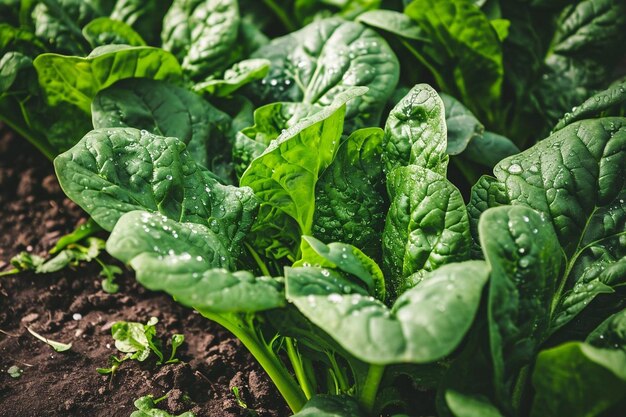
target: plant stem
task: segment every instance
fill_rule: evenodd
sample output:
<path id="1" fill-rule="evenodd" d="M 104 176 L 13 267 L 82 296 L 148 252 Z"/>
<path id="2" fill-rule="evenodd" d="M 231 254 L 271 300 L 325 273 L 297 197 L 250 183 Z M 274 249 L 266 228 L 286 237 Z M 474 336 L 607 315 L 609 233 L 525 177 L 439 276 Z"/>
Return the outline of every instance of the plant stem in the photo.
<path id="1" fill-rule="evenodd" d="M 294 343 L 293 339 L 289 337 L 284 338 L 288 358 L 292 364 L 295 374 L 299 384 L 307 399 L 313 398 L 314 391 L 310 385 L 302 364 L 301 359 L 297 350 Z"/>
<path id="2" fill-rule="evenodd" d="M 285 12 L 282 7 L 278 5 L 272 0 L 264 0 L 265 5 L 272 10 L 272 11 L 286 28 L 288 32 L 292 32 L 297 29 L 289 17 Z"/>
<path id="3" fill-rule="evenodd" d="M 526 366 L 521 369 L 515 384 L 512 396 L 512 404 L 514 409 L 516 413 L 519 413 L 521 405 L 523 404 L 523 398 L 529 374 L 530 366 Z"/>
<path id="4" fill-rule="evenodd" d="M 268 269 L 266 264 L 263 262 L 258 254 L 248 243 L 244 242 L 245 247 L 246 247 L 259 267 L 263 275 L 268 277 L 272 276 Z"/>
<path id="5" fill-rule="evenodd" d="M 347 392 L 349 388 L 347 379 L 338 364 L 334 355 L 334 352 L 328 352 L 327 356 L 330 362 L 334 373 L 336 378 L 339 385 L 339 389 L 343 392 Z"/>
<path id="6" fill-rule="evenodd" d="M 297 384 L 282 362 L 278 358 L 264 343 L 260 342 L 257 336 L 253 332 L 238 325 L 223 315 L 203 310 L 200 313 L 205 317 L 218 323 L 235 335 L 250 352 L 264 369 L 279 391 L 293 412 L 296 413 L 305 405 L 306 398 L 302 390 Z"/>
<path id="7" fill-rule="evenodd" d="M 384 374 L 385 369 L 385 365 L 376 365 L 372 364 L 369 368 L 368 373 L 359 397 L 359 402 L 368 414 L 372 413 L 376 397 L 380 383 Z"/>
<path id="8" fill-rule="evenodd" d="M 26 139 L 42 153 L 45 157 L 51 161 L 53 161 L 57 154 L 54 150 L 47 145 L 43 139 L 35 137 L 27 131 L 27 130 L 7 119 L 2 119 L 2 121 L 17 133 Z"/>

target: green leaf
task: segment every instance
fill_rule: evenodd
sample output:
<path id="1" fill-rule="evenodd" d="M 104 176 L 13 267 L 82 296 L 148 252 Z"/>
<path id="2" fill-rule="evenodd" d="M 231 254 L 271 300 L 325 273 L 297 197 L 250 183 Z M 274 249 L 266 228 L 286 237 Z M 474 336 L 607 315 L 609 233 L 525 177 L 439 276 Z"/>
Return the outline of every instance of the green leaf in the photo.
<path id="1" fill-rule="evenodd" d="M 626 309 L 623 310 L 610 316 L 604 321 L 593 331 L 587 336 L 586 343 L 598 348 L 613 349 L 620 349 L 626 352 Z"/>
<path id="2" fill-rule="evenodd" d="M 594 117 L 599 115 L 612 107 L 626 102 L 626 80 L 617 82 L 606 89 L 595 94 L 573 109 L 571 113 L 567 112 L 554 128 L 554 132 L 570 124 L 577 121 Z"/>
<path id="3" fill-rule="evenodd" d="M 378 265 L 357 248 L 347 244 L 334 242 L 327 245 L 311 236 L 303 236 L 301 246 L 302 258 L 294 264 L 294 267 L 315 265 L 326 268 L 337 269 L 357 277 L 364 284 L 370 294 L 374 295 L 378 300 L 385 301 L 385 285 L 383 273 Z"/>
<path id="4" fill-rule="evenodd" d="M 497 181 L 497 179 L 489 176 L 483 176 L 472 186 L 470 200 L 467 205 L 467 209 L 470 225 L 470 229 L 474 244 L 473 251 L 478 257 L 482 257 L 482 252 L 480 247 L 478 227 L 480 216 L 488 209 L 492 207 L 497 207 L 510 204 L 510 202 L 506 194 L 506 190 L 503 184 Z"/>
<path id="5" fill-rule="evenodd" d="M 417 22 L 426 36 L 433 41 L 425 52 L 429 62 L 451 88 L 444 88 L 446 92 L 454 94 L 473 111 L 481 117 L 490 120 L 499 109 L 504 74 L 501 42 L 491 24 L 483 12 L 470 0 L 415 0 L 406 7 L 405 13 Z"/>
<path id="6" fill-rule="evenodd" d="M 180 303 L 201 310 L 216 312 L 251 312 L 284 306 L 284 297 L 280 284 L 272 278 L 262 277 L 256 278 L 250 272 L 242 271 L 233 273 L 221 268 L 234 268 L 233 257 L 225 247 L 225 242 L 212 229 L 201 224 L 179 222 L 165 218 L 161 215 L 138 211 L 133 211 L 122 216 L 112 232 L 107 244 L 107 251 L 122 261 L 130 264 L 136 272 L 137 281 L 151 290 L 161 290 L 170 294 Z"/>
<path id="7" fill-rule="evenodd" d="M 304 119 L 285 131 L 276 139 L 272 141 L 264 152 L 252 162 L 241 178 L 240 184 L 252 188 L 263 205 L 275 208 L 294 219 L 298 224 L 302 234 L 311 234 L 315 202 L 315 187 L 320 173 L 329 166 L 336 154 L 341 136 L 346 102 L 364 94 L 367 90 L 361 87 L 348 90 L 336 96 L 335 100 L 331 105 Z"/>
<path id="8" fill-rule="evenodd" d="M 130 26 L 123 22 L 106 17 L 101 17 L 93 20 L 83 27 L 82 32 L 84 36 L 93 48 L 100 46 L 112 44 L 123 44 L 133 46 L 146 46 L 146 43 L 140 35 Z"/>
<path id="9" fill-rule="evenodd" d="M 275 39 L 255 52 L 251 57 L 268 59 L 272 62 L 269 74 L 261 82 L 256 84 L 252 92 L 263 103 L 280 101 L 297 102 L 327 106 L 342 92 L 355 86 L 364 86 L 370 88 L 366 93 L 350 102 L 346 108 L 346 132 L 350 132 L 354 128 L 377 125 L 386 101 L 392 94 L 399 78 L 399 65 L 395 55 L 383 38 L 374 31 L 358 23 L 348 22 L 338 18 L 330 18 L 314 22 L 300 30 Z"/>
<path id="10" fill-rule="evenodd" d="M 16 379 L 22 376 L 23 372 L 23 370 L 17 366 L 15 365 L 13 365 L 9 367 L 6 372 L 13 378 Z"/>
<path id="11" fill-rule="evenodd" d="M 134 401 L 134 405 L 137 410 L 131 413 L 130 417 L 195 417 L 195 414 L 190 411 L 177 415 L 173 415 L 163 410 L 156 408 L 156 404 L 160 400 L 154 400 L 153 396 L 149 395 L 148 396 L 144 396 Z"/>
<path id="12" fill-rule="evenodd" d="M 569 416 L 576 417 L 599 416 L 624 399 L 626 390 L 626 353 L 622 351 L 616 351 L 597 348 L 581 342 L 569 342 L 541 352 L 537 359 L 532 380 L 536 393 L 530 415 L 534 417 L 546 417 Z"/>
<path id="13" fill-rule="evenodd" d="M 316 186 L 314 222 L 313 223 L 313 235 L 324 241 L 333 241 L 349 243 L 359 248 L 369 256 L 380 260 L 381 252 L 380 241 L 383 229 L 387 204 L 384 198 L 384 179 L 381 161 L 383 131 L 379 128 L 364 128 L 354 132 L 341 144 L 335 159 L 321 176 Z"/>
<path id="14" fill-rule="evenodd" d="M 447 404 L 454 416 L 459 417 L 502 417 L 502 415 L 498 409 L 485 398 L 481 396 L 464 394 L 454 390 L 447 390 L 445 393 L 445 399 Z"/>
<path id="15" fill-rule="evenodd" d="M 184 70 L 188 72 L 193 79 L 204 79 L 215 70 L 230 64 L 224 61 L 234 47 L 237 39 L 240 19 L 237 0 L 174 0 L 163 21 L 162 40 L 163 48 L 173 53 L 179 60 Z"/>
<path id="16" fill-rule="evenodd" d="M 173 55 L 159 48 L 147 47 L 134 47 L 122 45 L 107 45 L 96 48 L 85 58 L 48 53 L 39 55 L 33 62 L 39 76 L 39 81 L 46 94 L 49 105 L 53 106 L 63 103 L 71 103 L 87 114 L 91 111 L 91 102 L 98 91 L 111 85 L 121 79 L 130 78 L 175 79 L 181 75 L 180 67 Z"/>
<path id="17" fill-rule="evenodd" d="M 506 405 L 511 397 L 518 373 L 522 368 L 530 363 L 541 345 L 547 337 L 550 329 L 551 307 L 558 276 L 561 271 L 562 261 L 560 246 L 550 221 L 534 210 L 526 207 L 504 206 L 489 209 L 482 214 L 479 223 L 479 235 L 485 257 L 491 269 L 488 309 L 490 346 L 494 369 L 494 384 L 498 400 Z"/>
<path id="18" fill-rule="evenodd" d="M 131 127 L 145 130 L 156 135 L 177 138 L 186 144 L 188 151 L 196 162 L 208 168 L 210 167 L 210 156 L 215 156 L 219 148 L 225 148 L 220 136 L 229 123 L 229 116 L 217 109 L 197 95 L 185 89 L 160 80 L 140 79 L 128 79 L 119 81 L 98 93 L 91 104 L 93 124 L 95 129 L 115 127 Z"/>
<path id="19" fill-rule="evenodd" d="M 238 62 L 224 72 L 222 79 L 210 78 L 193 86 L 194 91 L 220 97 L 226 97 L 231 95 L 244 86 L 254 81 L 259 80 L 265 77 L 269 70 L 271 62 L 265 59 L 249 59 Z"/>
<path id="20" fill-rule="evenodd" d="M 110 14 L 111 19 L 123 22 L 132 27 L 149 45 L 160 45 L 161 41 L 160 36 L 163 19 L 171 4 L 171 0 L 153 0 L 148 2 L 141 0 L 116 0 L 113 9 Z"/>
<path id="21" fill-rule="evenodd" d="M 93 7 L 92 2 L 81 0 L 45 0 L 37 3 L 32 12 L 32 19 L 35 30 L 35 35 L 41 39 L 47 40 L 55 50 L 61 53 L 65 53 L 81 55 L 88 50 L 86 43 L 82 35 L 80 28 L 99 15 L 99 11 Z"/>
<path id="22" fill-rule="evenodd" d="M 469 221 L 462 196 L 456 187 L 444 177 L 434 172 L 415 165 L 397 168 L 388 176 L 387 185 L 391 202 L 387 217 L 383 234 L 383 257 L 389 291 L 397 296 L 409 288 L 427 272 L 432 271 L 447 263 L 462 261 L 468 259 L 471 246 L 471 239 Z"/>
<path id="23" fill-rule="evenodd" d="M 426 42 L 431 41 L 418 25 L 405 14 L 389 10 L 381 9 L 379 10 L 371 10 L 359 15 L 356 20 L 361 23 L 402 37 L 408 39 Z"/>
<path id="24" fill-rule="evenodd" d="M 71 349 L 72 345 L 71 343 L 67 344 L 59 342 L 54 341 L 44 337 L 33 330 L 29 327 L 26 329 L 36 338 L 42 341 L 47 344 L 53 349 L 57 352 L 63 352 Z"/>
<path id="25" fill-rule="evenodd" d="M 447 147 L 446 152 L 450 155 L 457 155 L 463 152 L 468 146 L 474 138 L 482 137 L 484 131 L 484 127 L 469 110 L 460 102 L 448 94 L 441 93 L 440 96 L 445 107 L 445 112 L 447 132 Z"/>
<path id="26" fill-rule="evenodd" d="M 366 415 L 361 410 L 359 406 L 353 397 L 346 396 L 326 395 L 316 395 L 306 403 L 302 409 L 293 416 L 296 417 L 362 417 Z"/>
<path id="27" fill-rule="evenodd" d="M 383 140 L 383 160 L 387 174 L 392 172 L 394 168 L 413 164 L 429 169 L 441 174 L 445 174 L 448 160 L 446 153 L 447 139 L 447 132 L 444 103 L 432 87 L 426 84 L 418 84 L 392 109 L 385 125 L 385 134 Z"/>
<path id="28" fill-rule="evenodd" d="M 511 140 L 504 136 L 491 132 L 485 132 L 479 137 L 477 137 L 470 141 L 462 155 L 463 158 L 488 168 L 492 169 L 503 159 L 513 155 L 518 154 L 520 150 Z"/>
<path id="29" fill-rule="evenodd" d="M 626 25 L 626 4 L 618 0 L 585 0 L 566 8 L 559 18 L 557 29 L 553 42 L 553 49 L 555 53 L 566 55 L 585 54 L 589 56 L 598 56 L 602 59 L 614 60 L 618 57 L 605 57 L 601 55 L 614 50 L 625 39 L 624 32 Z"/>
<path id="30" fill-rule="evenodd" d="M 115 341 L 115 347 L 121 352 L 131 354 L 130 358 L 135 359 L 141 362 L 147 359 L 153 350 L 154 343 L 152 339 L 155 335 L 155 327 L 158 320 L 153 316 L 146 325 L 135 322 L 129 322 L 121 321 L 114 323 L 111 329 L 112 336 Z M 161 351 L 155 348 L 155 354 L 162 357 Z"/>
<path id="31" fill-rule="evenodd" d="M 221 185 L 209 171 L 194 162 L 186 150 L 184 143 L 175 138 L 156 136 L 146 131 L 128 128 L 112 128 L 91 131 L 73 149 L 55 158 L 55 167 L 61 186 L 68 196 L 87 211 L 97 223 L 109 232 L 123 214 L 137 210 L 159 213 L 178 222 L 189 222 L 208 227 L 232 256 L 236 257 L 242 240 L 248 232 L 253 221 L 257 203 L 250 189 Z"/>
<path id="32" fill-rule="evenodd" d="M 363 289 L 332 270 L 316 268 L 286 268 L 287 298 L 310 320 L 329 335 L 346 350 L 360 360 L 373 364 L 387 364 L 408 362 L 417 363 L 427 363 L 440 359 L 453 351 L 461 341 L 471 325 L 478 308 L 483 286 L 487 280 L 489 271 L 485 263 L 480 261 L 470 261 L 445 265 L 425 276 L 423 281 L 400 296 L 391 309 L 369 295 Z"/>

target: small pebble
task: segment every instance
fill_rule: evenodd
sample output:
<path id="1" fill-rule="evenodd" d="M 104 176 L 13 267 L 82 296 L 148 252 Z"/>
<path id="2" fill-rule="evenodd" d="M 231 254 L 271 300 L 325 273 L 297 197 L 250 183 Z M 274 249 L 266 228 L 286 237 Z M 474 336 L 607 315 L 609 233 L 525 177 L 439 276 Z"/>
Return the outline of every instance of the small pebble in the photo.
<path id="1" fill-rule="evenodd" d="M 74 321 L 75 320 L 78 321 L 82 319 L 82 315 L 79 313 L 74 313 L 72 317 Z"/>

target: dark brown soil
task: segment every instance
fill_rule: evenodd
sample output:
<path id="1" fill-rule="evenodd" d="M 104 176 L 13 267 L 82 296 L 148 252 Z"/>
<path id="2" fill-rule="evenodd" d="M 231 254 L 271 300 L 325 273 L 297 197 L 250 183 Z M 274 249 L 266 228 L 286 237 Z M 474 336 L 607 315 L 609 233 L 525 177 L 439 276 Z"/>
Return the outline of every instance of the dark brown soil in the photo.
<path id="1" fill-rule="evenodd" d="M 22 417 L 83 416 L 129 416 L 134 409 L 133 401 L 147 393 L 159 397 L 169 394 L 158 406 L 174 414 L 190 410 L 198 416 L 252 416 L 279 416 L 290 415 L 289 410 L 267 376 L 245 349 L 231 334 L 192 311 L 177 304 L 164 294 L 147 291 L 134 281 L 132 271 L 117 279 L 121 290 L 116 294 L 106 294 L 101 288 L 98 266 L 89 264 L 52 274 L 38 275 L 28 272 L 0 278 L 0 416 Z M 59 237 L 70 232 L 85 219 L 85 214 L 64 196 L 58 185 L 51 164 L 25 141 L 0 128 L 0 271 L 10 268 L 7 264 L 11 257 L 24 250 L 44 256 Z M 177 355 L 183 363 L 157 366 L 153 358 L 144 362 L 126 361 L 112 379 L 97 373 L 95 368 L 108 366 L 108 356 L 119 353 L 114 346 L 110 328 L 118 320 L 145 322 L 152 316 L 158 317 L 157 333 L 165 341 L 174 333 L 184 333 L 185 342 Z M 73 344 L 70 351 L 58 353 L 26 332 L 26 325 L 52 340 Z M 248 410 L 239 407 L 231 390 L 234 385 L 238 387 Z M 12 378 L 6 370 L 14 364 L 24 371 L 20 378 Z"/>

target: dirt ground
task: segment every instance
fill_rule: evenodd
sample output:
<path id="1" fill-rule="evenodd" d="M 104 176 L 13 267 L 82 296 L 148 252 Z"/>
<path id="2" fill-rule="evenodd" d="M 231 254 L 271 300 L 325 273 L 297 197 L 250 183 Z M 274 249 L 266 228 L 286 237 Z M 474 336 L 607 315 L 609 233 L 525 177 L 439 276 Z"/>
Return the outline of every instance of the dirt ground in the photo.
<path id="1" fill-rule="evenodd" d="M 147 291 L 136 283 L 130 271 L 117 279 L 121 289 L 115 294 L 108 294 L 101 289 L 100 269 L 95 263 L 50 274 L 21 273 L 0 278 L 0 416 L 22 417 L 83 416 L 128 417 L 135 409 L 132 402 L 143 395 L 169 396 L 158 406 L 174 414 L 191 410 L 198 416 L 289 416 L 290 412 L 267 376 L 241 344 L 228 332 L 194 312 L 177 304 L 164 294 Z M 60 189 L 51 164 L 28 143 L 0 126 L 0 271 L 10 269 L 9 259 L 24 250 L 44 256 L 59 238 L 87 219 L 85 213 L 65 197 Z M 122 355 L 115 349 L 110 328 L 118 320 L 145 322 L 152 316 L 158 317 L 157 332 L 164 344 L 175 333 L 184 333 L 185 341 L 177 356 L 182 359 L 182 363 L 157 366 L 154 356 L 142 363 L 125 361 L 113 378 L 96 373 L 96 367 L 107 367 L 110 354 Z M 71 351 L 58 353 L 26 331 L 27 326 L 49 339 L 72 344 Z M 249 409 L 243 409 L 237 402 L 231 390 L 235 385 Z M 7 371 L 13 365 L 24 371 L 19 378 L 12 378 Z"/>

